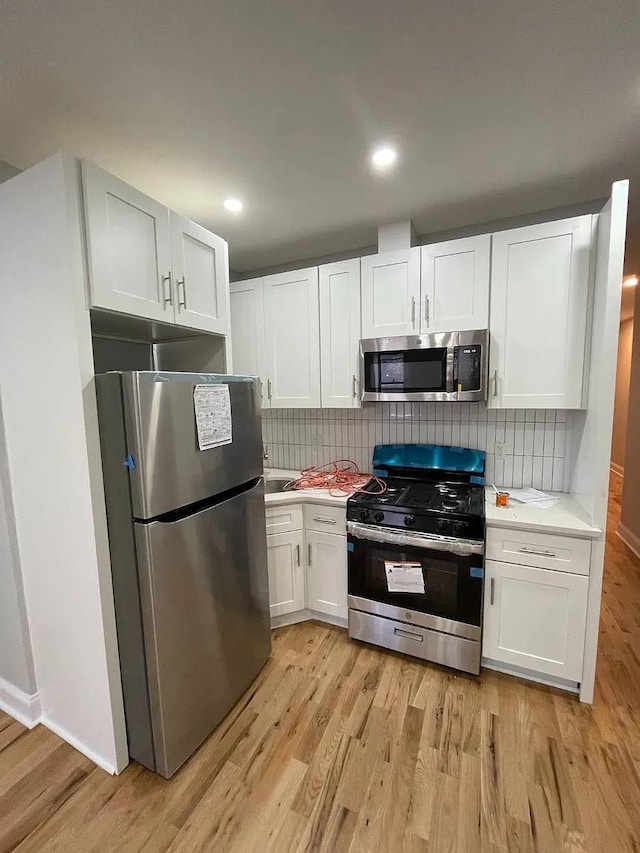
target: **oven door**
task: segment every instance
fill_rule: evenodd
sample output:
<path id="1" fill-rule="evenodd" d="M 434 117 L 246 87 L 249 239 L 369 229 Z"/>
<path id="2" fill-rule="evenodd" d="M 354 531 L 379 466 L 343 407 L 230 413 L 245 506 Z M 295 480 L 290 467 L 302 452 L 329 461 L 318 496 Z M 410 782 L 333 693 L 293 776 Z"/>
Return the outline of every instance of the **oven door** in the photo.
<path id="1" fill-rule="evenodd" d="M 480 639 L 484 567 L 484 546 L 482 542 L 434 536 L 348 522 L 348 602 L 351 609 L 363 611 L 474 640 Z"/>
<path id="2" fill-rule="evenodd" d="M 361 340 L 361 366 L 362 400 L 367 401 L 433 401 L 454 399 L 453 371 L 454 365 L 453 334 L 438 334 L 419 337 L 395 337 Z"/>

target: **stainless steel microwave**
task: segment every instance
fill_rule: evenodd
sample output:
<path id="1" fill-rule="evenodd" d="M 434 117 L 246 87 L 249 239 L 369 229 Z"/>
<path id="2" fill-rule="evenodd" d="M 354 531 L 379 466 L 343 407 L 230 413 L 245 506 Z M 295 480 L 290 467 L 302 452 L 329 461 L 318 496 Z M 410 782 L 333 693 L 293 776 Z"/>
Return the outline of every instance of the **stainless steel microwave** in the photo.
<path id="1" fill-rule="evenodd" d="M 468 331 L 366 339 L 360 341 L 360 376 L 363 401 L 478 401 L 487 399 L 488 343 L 488 330 Z"/>

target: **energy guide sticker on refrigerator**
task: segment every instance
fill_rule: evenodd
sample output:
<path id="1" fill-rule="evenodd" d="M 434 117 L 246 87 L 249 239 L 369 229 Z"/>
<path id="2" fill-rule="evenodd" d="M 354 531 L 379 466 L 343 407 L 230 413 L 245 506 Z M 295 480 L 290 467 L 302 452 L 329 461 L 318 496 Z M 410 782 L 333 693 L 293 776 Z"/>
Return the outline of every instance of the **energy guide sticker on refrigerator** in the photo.
<path id="1" fill-rule="evenodd" d="M 230 396 L 228 383 L 215 386 L 198 384 L 194 389 L 194 405 L 199 449 L 202 451 L 232 443 L 232 421 Z"/>

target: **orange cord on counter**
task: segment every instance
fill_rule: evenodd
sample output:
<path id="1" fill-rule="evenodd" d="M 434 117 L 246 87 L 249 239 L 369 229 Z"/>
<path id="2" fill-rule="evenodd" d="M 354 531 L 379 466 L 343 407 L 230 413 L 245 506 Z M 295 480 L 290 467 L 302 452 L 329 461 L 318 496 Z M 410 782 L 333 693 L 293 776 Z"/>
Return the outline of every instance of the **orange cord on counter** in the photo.
<path id="1" fill-rule="evenodd" d="M 365 491 L 365 487 L 372 479 L 378 487 L 374 493 L 381 494 L 386 491 L 387 487 L 385 481 L 374 475 L 360 471 L 356 463 L 346 459 L 338 459 L 321 466 L 313 466 L 303 469 L 300 477 L 287 483 L 285 489 L 301 490 L 308 489 L 328 489 L 330 496 L 339 497 Z"/>

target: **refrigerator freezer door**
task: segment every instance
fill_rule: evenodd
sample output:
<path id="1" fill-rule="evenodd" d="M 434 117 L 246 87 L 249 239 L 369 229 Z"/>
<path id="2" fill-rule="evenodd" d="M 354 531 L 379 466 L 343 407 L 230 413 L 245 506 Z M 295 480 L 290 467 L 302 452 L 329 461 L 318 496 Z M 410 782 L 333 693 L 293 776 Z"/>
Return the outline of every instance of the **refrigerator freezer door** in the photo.
<path id="1" fill-rule="evenodd" d="M 131 492 L 134 518 L 150 519 L 231 489 L 262 475 L 261 405 L 258 380 L 248 377 L 146 372 L 122 373 L 122 381 L 128 452 L 136 464 L 130 471 Z M 232 422 L 232 444 L 201 451 L 198 444 L 194 403 L 194 390 L 196 385 L 229 385 Z"/>
<path id="2" fill-rule="evenodd" d="M 178 521 L 136 523 L 141 600 L 148 673 L 150 706 L 156 770 L 168 779 L 212 731 L 242 695 L 271 653 L 264 498 L 264 485 L 261 479 L 256 486 L 223 502 Z"/>

